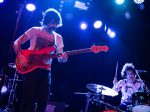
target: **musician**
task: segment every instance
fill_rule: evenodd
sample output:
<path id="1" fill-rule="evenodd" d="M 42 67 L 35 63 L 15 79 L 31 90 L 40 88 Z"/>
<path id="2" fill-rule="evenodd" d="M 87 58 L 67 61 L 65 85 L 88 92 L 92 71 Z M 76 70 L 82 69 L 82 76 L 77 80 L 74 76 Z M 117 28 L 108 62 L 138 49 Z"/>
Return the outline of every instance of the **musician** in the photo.
<path id="1" fill-rule="evenodd" d="M 113 89 L 118 92 L 121 91 L 122 94 L 121 101 L 119 108 L 122 110 L 126 111 L 129 109 L 127 108 L 130 104 L 131 106 L 132 101 L 131 100 L 132 94 L 136 92 L 144 92 L 145 90 L 145 86 L 143 82 L 141 80 L 137 79 L 136 78 L 137 73 L 133 64 L 131 63 L 125 63 L 125 64 L 122 69 L 121 74 L 121 76 L 125 79 L 120 80 L 118 83 L 117 78 L 114 78 L 113 83 L 114 84 Z"/>
<path id="2" fill-rule="evenodd" d="M 64 46 L 62 37 L 60 34 L 56 33 L 56 30 L 57 28 L 62 26 L 62 18 L 60 14 L 56 9 L 50 8 L 45 11 L 43 18 L 41 22 L 41 26 L 39 27 L 33 27 L 29 29 L 14 42 L 14 49 L 16 53 L 16 55 L 20 58 L 20 62 L 19 63 L 24 67 L 28 66 L 27 60 L 25 56 L 20 52 L 21 48 L 21 45 L 29 40 L 30 44 L 28 50 L 33 50 L 37 51 L 48 47 L 54 47 L 55 49 L 55 51 L 49 53 L 54 54 L 54 53 L 59 54 L 59 57 L 57 58 L 60 63 L 64 63 L 67 62 L 68 56 L 64 51 L 63 53 L 63 48 Z M 23 87 L 23 95 L 22 102 L 20 110 L 20 112 L 33 112 L 35 109 L 36 106 L 36 111 L 37 112 L 45 112 L 46 107 L 48 98 L 50 92 L 49 87 L 50 89 L 51 79 L 51 67 L 47 68 L 41 68 L 38 68 L 26 74 L 23 74 L 23 82 L 24 80 Z M 43 62 L 50 65 L 52 64 L 52 59 L 43 59 Z M 38 105 L 35 106 L 35 105 L 36 104 Z"/>

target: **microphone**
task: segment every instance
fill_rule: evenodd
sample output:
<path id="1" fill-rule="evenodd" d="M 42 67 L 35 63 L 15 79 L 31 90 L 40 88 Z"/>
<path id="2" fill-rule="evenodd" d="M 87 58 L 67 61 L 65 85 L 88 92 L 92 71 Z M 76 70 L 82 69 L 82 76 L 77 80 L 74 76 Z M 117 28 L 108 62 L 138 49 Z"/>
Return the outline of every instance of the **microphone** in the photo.
<path id="1" fill-rule="evenodd" d="M 137 73 L 147 73 L 149 71 L 143 70 L 136 70 Z"/>

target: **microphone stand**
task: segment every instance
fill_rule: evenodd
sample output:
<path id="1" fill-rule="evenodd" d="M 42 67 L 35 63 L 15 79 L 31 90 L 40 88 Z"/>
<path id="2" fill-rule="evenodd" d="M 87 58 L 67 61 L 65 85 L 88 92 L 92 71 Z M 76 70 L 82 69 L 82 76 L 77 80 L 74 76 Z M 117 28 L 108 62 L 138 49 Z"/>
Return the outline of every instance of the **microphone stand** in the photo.
<path id="1" fill-rule="evenodd" d="M 4 111 L 2 112 L 15 112 L 14 103 L 16 100 L 17 102 L 16 94 L 15 96 L 15 91 L 17 86 L 17 82 L 16 82 L 18 78 L 17 70 L 16 72 L 15 70 L 14 78 L 12 83 L 9 97 L 7 106 L 6 107 Z"/>
<path id="2" fill-rule="evenodd" d="M 4 76 L 5 77 L 3 73 L 3 67 L 0 74 L 1 79 L 0 86 L 0 97 L 1 95 L 2 86 L 4 85 L 5 80 Z"/>

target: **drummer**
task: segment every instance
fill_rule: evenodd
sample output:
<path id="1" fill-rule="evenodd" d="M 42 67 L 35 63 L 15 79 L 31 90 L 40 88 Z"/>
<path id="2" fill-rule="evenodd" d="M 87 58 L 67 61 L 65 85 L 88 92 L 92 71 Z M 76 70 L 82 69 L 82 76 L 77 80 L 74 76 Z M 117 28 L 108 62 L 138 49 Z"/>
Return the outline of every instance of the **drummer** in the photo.
<path id="1" fill-rule="evenodd" d="M 143 82 L 138 79 L 136 79 L 136 76 L 137 74 L 133 64 L 131 63 L 125 63 L 125 64 L 122 69 L 121 74 L 121 76 L 125 79 L 123 79 L 118 82 L 116 77 L 115 79 L 114 77 L 113 84 L 113 86 L 114 84 L 113 89 L 118 92 L 121 91 L 122 95 L 121 100 L 121 104 L 120 102 L 119 108 L 124 111 L 127 111 L 128 108 L 127 108 L 130 104 L 131 106 L 132 101 L 131 100 L 132 94 L 136 92 L 143 92 L 145 91 L 145 87 Z"/>

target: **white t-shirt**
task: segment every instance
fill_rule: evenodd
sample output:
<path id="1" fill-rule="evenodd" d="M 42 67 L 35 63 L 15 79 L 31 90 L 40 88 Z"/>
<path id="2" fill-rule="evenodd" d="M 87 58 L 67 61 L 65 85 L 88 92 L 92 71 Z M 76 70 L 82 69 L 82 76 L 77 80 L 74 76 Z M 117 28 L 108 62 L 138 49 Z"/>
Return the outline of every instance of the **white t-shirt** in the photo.
<path id="1" fill-rule="evenodd" d="M 53 47 L 53 45 L 56 49 L 56 50 L 64 47 L 63 40 L 61 36 L 62 35 L 60 35 L 57 33 L 53 31 L 52 34 L 51 34 L 46 31 L 45 30 L 43 27 L 33 27 L 31 28 L 25 32 L 25 35 L 29 38 L 30 44 L 29 48 L 27 49 L 32 50 L 38 50 L 42 49 L 46 47 Z M 46 63 L 51 65 L 52 61 L 52 59 L 48 59 L 47 61 L 46 59 Z M 55 52 L 51 52 L 52 55 Z"/>

